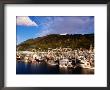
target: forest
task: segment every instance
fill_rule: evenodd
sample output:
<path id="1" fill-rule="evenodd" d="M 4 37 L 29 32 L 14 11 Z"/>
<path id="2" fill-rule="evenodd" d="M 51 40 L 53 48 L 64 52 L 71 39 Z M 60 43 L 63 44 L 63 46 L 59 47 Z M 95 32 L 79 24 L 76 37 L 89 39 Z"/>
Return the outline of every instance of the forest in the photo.
<path id="1" fill-rule="evenodd" d="M 48 50 L 48 48 L 53 48 L 51 49 L 60 48 L 73 48 L 71 49 L 83 48 L 88 49 L 90 46 L 91 44 L 94 48 L 94 34 L 68 34 L 64 35 L 56 34 L 51 34 L 46 36 L 40 37 L 38 37 L 33 39 L 29 39 L 23 42 L 16 46 L 17 48 L 17 50 L 22 51 L 27 51 L 25 50 L 31 51 L 33 49 L 40 50 L 38 49 L 44 50 Z"/>

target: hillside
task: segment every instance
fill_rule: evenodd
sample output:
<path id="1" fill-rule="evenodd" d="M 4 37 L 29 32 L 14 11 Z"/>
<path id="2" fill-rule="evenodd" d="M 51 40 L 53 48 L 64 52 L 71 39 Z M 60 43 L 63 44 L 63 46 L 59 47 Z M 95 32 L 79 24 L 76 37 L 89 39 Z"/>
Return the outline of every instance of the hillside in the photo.
<path id="1" fill-rule="evenodd" d="M 37 49 L 41 48 L 43 50 L 47 50 L 49 48 L 54 48 L 65 47 L 63 48 L 69 47 L 73 49 L 78 48 L 89 48 L 92 43 L 92 46 L 94 46 L 94 34 L 88 34 L 80 35 L 82 34 L 77 34 L 71 35 L 73 34 L 69 35 L 71 34 L 63 35 L 55 34 L 51 34 L 46 36 L 36 38 L 34 39 L 30 39 L 25 41 L 18 45 L 17 44 L 17 49 L 20 50 L 32 50 L 33 48 Z"/>

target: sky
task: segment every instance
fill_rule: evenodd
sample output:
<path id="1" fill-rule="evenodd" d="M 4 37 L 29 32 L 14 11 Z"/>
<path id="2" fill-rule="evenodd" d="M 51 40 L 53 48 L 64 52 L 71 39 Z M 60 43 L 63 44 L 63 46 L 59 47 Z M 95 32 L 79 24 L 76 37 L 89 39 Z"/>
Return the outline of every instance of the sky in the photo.
<path id="1" fill-rule="evenodd" d="M 63 35 L 68 34 L 85 34 L 94 33 L 94 16 L 17 16 L 16 19 L 16 28 L 17 44 L 19 44 L 24 41 L 29 39 L 45 36 L 51 34 L 59 34 Z"/>

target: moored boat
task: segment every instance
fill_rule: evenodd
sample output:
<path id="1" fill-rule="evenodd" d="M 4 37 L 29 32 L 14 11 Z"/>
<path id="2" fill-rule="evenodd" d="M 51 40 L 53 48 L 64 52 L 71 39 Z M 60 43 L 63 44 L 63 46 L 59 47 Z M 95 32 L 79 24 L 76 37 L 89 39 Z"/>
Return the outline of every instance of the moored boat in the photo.
<path id="1" fill-rule="evenodd" d="M 90 63 L 83 63 L 85 64 L 80 64 L 80 67 L 88 69 L 93 69 L 95 68 L 91 66 Z"/>
<path id="2" fill-rule="evenodd" d="M 21 57 L 17 55 L 16 60 L 21 60 Z"/>

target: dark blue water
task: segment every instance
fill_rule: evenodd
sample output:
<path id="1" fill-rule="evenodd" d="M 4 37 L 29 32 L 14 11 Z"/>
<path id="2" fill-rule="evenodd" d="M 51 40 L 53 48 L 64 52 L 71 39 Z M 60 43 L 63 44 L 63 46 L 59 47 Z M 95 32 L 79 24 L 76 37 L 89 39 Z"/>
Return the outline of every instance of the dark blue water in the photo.
<path id="1" fill-rule="evenodd" d="M 59 68 L 59 66 L 51 66 L 45 63 L 46 62 L 34 63 L 30 63 L 18 62 L 17 60 L 16 65 L 16 74 L 94 74 L 94 70 L 87 69 L 83 69 L 80 67 L 74 68 L 76 69 L 70 68 Z"/>

